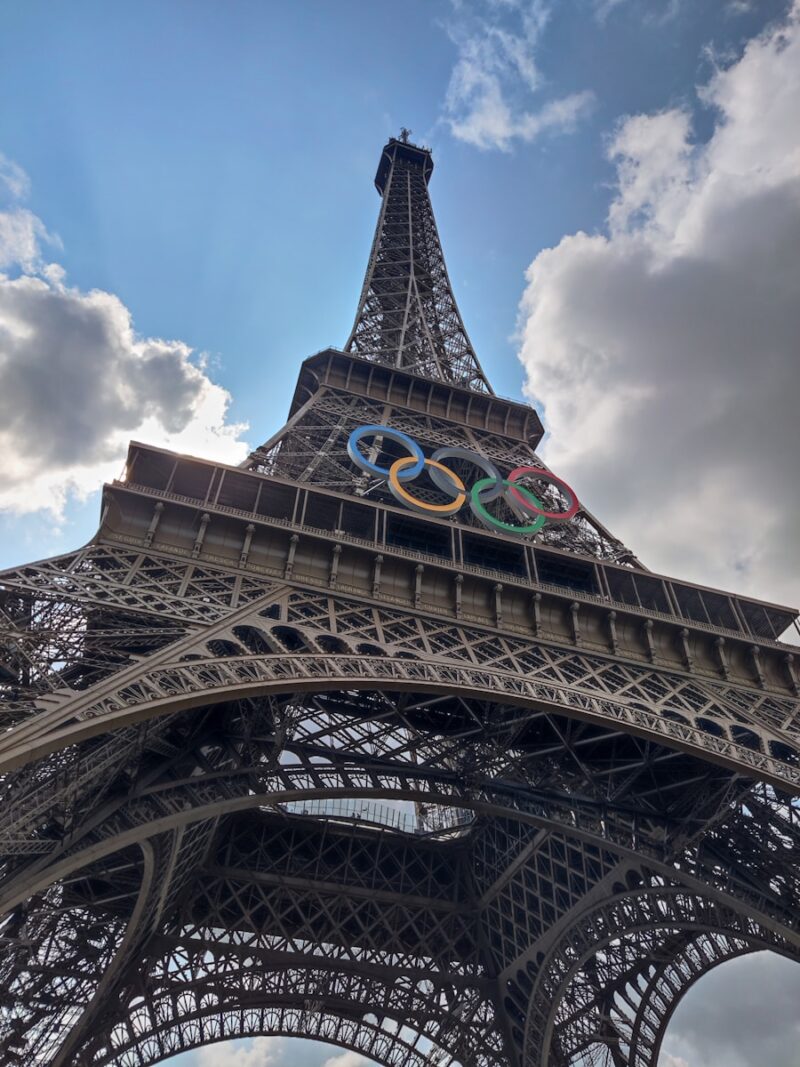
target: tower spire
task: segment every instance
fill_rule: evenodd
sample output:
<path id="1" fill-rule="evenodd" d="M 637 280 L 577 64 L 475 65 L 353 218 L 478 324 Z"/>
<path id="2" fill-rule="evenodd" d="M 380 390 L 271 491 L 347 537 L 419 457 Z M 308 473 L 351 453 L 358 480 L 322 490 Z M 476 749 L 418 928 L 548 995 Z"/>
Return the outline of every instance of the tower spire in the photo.
<path id="1" fill-rule="evenodd" d="M 383 149 L 375 180 L 382 203 L 356 317 L 346 350 L 370 360 L 401 368 L 426 378 L 450 382 L 484 393 L 493 393 L 468 337 L 452 292 L 427 187 L 434 166 L 430 149 L 410 143 L 405 127 L 399 139 L 391 138 Z"/>

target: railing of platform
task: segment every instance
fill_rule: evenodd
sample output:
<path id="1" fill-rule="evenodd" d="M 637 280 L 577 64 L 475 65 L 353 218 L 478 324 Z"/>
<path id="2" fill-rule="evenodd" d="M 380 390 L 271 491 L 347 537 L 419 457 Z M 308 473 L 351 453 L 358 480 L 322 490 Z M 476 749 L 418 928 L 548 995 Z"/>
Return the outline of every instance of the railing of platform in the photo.
<path id="1" fill-rule="evenodd" d="M 312 798 L 285 803 L 282 807 L 288 814 L 303 815 L 366 825 L 385 827 L 402 833 L 417 834 L 446 831 L 468 825 L 475 818 L 471 812 L 453 808 L 428 805 L 424 805 L 424 812 L 404 810 L 392 804 L 351 798 L 334 798 L 326 799 Z"/>

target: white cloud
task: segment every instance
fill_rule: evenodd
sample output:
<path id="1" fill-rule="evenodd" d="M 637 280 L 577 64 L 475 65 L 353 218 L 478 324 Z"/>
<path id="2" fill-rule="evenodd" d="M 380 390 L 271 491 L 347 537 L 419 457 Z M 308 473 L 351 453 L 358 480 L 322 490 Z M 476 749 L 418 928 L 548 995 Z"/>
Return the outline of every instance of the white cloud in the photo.
<path id="1" fill-rule="evenodd" d="M 726 14 L 733 16 L 745 15 L 750 13 L 754 8 L 754 0 L 729 0 L 725 8 Z"/>
<path id="2" fill-rule="evenodd" d="M 373 1067 L 372 1061 L 355 1052 L 347 1051 L 332 1054 L 330 1045 L 301 1038 L 285 1037 L 257 1037 L 233 1040 L 210 1045 L 176 1057 L 174 1061 L 176 1067 L 185 1063 L 185 1067 Z"/>
<path id="3" fill-rule="evenodd" d="M 800 994 L 800 968 L 796 962 L 768 952 L 761 952 L 724 963 L 702 978 L 679 1004 L 667 1030 L 658 1067 L 750 1067 L 763 1064 L 773 1067 L 796 1067 L 800 1033 L 797 1005 Z"/>
<path id="4" fill-rule="evenodd" d="M 58 237 L 49 233 L 40 219 L 18 203 L 26 198 L 30 190 L 30 180 L 25 171 L 17 164 L 0 153 L 0 195 L 9 202 L 4 210 L 0 211 L 0 270 L 16 267 L 26 272 L 32 272 L 42 268 L 41 243 L 45 242 L 60 248 L 61 244 Z"/>
<path id="5" fill-rule="evenodd" d="M 27 272 L 35 271 L 41 264 L 40 242 L 51 239 L 40 219 L 28 210 L 20 207 L 15 207 L 8 211 L 0 212 L 0 270 L 16 266 Z"/>
<path id="6" fill-rule="evenodd" d="M 30 184 L 28 176 L 20 166 L 0 152 L 0 189 L 4 186 L 14 199 L 21 199 L 28 195 Z"/>
<path id="7" fill-rule="evenodd" d="M 509 150 L 515 139 L 530 142 L 545 132 L 566 132 L 572 130 L 593 105 L 593 93 L 584 91 L 555 98 L 532 108 L 532 98 L 545 87 L 536 62 L 536 50 L 549 16 L 549 8 L 540 0 L 525 5 L 509 0 L 505 3 L 482 5 L 457 5 L 458 21 L 450 25 L 449 32 L 458 49 L 458 58 L 450 78 L 445 101 L 446 121 L 455 137 L 478 147 Z"/>
<path id="8" fill-rule="evenodd" d="M 640 0 L 636 5 L 629 5 L 644 24 L 659 27 L 676 18 L 681 9 L 682 0 L 645 0 L 644 4 Z M 626 0 L 593 0 L 594 11 L 596 20 L 600 23 L 605 23 L 611 13 L 626 4 Z M 748 3 L 750 0 L 731 0 L 732 3 Z"/>
<path id="9" fill-rule="evenodd" d="M 779 601 L 800 602 L 800 494 L 797 489 L 796 458 L 800 449 L 800 355 L 800 1 L 784 21 L 748 43 L 742 57 L 716 72 L 699 94 L 716 113 L 713 134 L 705 144 L 693 143 L 690 115 L 681 110 L 627 118 L 615 132 L 608 150 L 617 167 L 618 185 L 605 235 L 574 234 L 535 257 L 521 307 L 521 359 L 527 371 L 527 392 L 543 401 L 550 436 L 545 446 L 546 459 L 575 486 L 591 508 L 653 568 Z"/>
<path id="10" fill-rule="evenodd" d="M 272 1067 L 278 1062 L 275 1054 L 280 1052 L 282 1042 L 281 1038 L 259 1037 L 246 1041 L 234 1041 L 210 1045 L 202 1048 L 196 1054 L 196 1067 Z"/>
<path id="11" fill-rule="evenodd" d="M 594 0 L 595 15 L 599 22 L 604 22 L 613 10 L 626 1 L 624 0 Z"/>
<path id="12" fill-rule="evenodd" d="M 83 497 L 120 472 L 130 438 L 193 454 L 207 454 L 223 462 L 238 462 L 247 451 L 239 436 L 245 427 L 227 423 L 230 394 L 210 380 L 185 343 L 137 336 L 129 311 L 115 295 L 100 291 L 83 292 L 65 285 L 63 267 L 43 261 L 41 241 L 50 239 L 42 220 L 14 202 L 8 211 L 0 213 L 0 267 L 14 272 L 0 275 L 0 498 L 0 508 L 22 513 L 48 509 L 58 516 L 70 493 Z M 0 157 L 0 176 L 16 200 L 27 191 L 27 178 L 19 168 Z"/>
<path id="13" fill-rule="evenodd" d="M 321 1067 L 368 1067 L 372 1062 L 356 1052 L 348 1051 L 341 1054 L 326 1059 Z"/>

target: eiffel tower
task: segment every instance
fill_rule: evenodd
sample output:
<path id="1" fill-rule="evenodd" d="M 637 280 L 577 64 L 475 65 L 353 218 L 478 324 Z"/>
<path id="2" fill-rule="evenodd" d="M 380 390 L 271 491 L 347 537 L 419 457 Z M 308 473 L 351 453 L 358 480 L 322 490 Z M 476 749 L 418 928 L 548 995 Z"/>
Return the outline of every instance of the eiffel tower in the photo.
<path id="1" fill-rule="evenodd" d="M 353 330 L 343 350 L 327 349 L 304 360 L 286 425 L 237 468 L 131 443 L 124 479 L 105 486 L 99 532 L 79 551 L 0 573 L 0 653 L 2 809 L 2 1064 L 141 1067 L 204 1044 L 250 1035 L 298 1035 L 350 1049 L 386 1067 L 654 1067 L 674 1006 L 698 978 L 723 961 L 761 948 L 800 959 L 796 867 L 800 685 L 793 647 L 778 640 L 797 612 L 652 573 L 536 457 L 543 426 L 533 408 L 494 394 L 470 344 L 451 290 L 428 194 L 433 158 L 404 133 L 382 150 L 376 180 L 381 209 Z"/>

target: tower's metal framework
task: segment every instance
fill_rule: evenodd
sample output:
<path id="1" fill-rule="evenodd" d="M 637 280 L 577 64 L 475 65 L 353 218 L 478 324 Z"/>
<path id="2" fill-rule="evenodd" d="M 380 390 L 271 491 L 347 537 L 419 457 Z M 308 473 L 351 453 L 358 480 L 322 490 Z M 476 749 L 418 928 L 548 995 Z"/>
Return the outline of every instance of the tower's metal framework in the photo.
<path id="1" fill-rule="evenodd" d="M 304 361 L 287 425 L 238 469 L 132 443 L 125 479 L 106 487 L 99 532 L 86 548 L 0 574 L 0 767 L 3 777 L 0 987 L 2 1063 L 139 1067 L 202 1044 L 253 1033 L 306 1035 L 359 1051 L 382 1065 L 654 1067 L 672 1009 L 694 980 L 725 959 L 763 947 L 798 958 L 798 675 L 792 648 L 778 639 L 796 612 L 653 574 L 587 512 L 526 539 L 487 531 L 464 508 L 454 519 L 414 516 L 347 459 L 347 435 L 359 423 L 391 424 L 425 447 L 468 447 L 508 468 L 534 464 L 542 427 L 532 408 L 494 396 L 470 344 L 451 292 L 428 195 L 431 153 L 401 140 L 390 140 L 379 165 L 380 216 L 353 332 L 344 351 L 326 350 Z"/>

